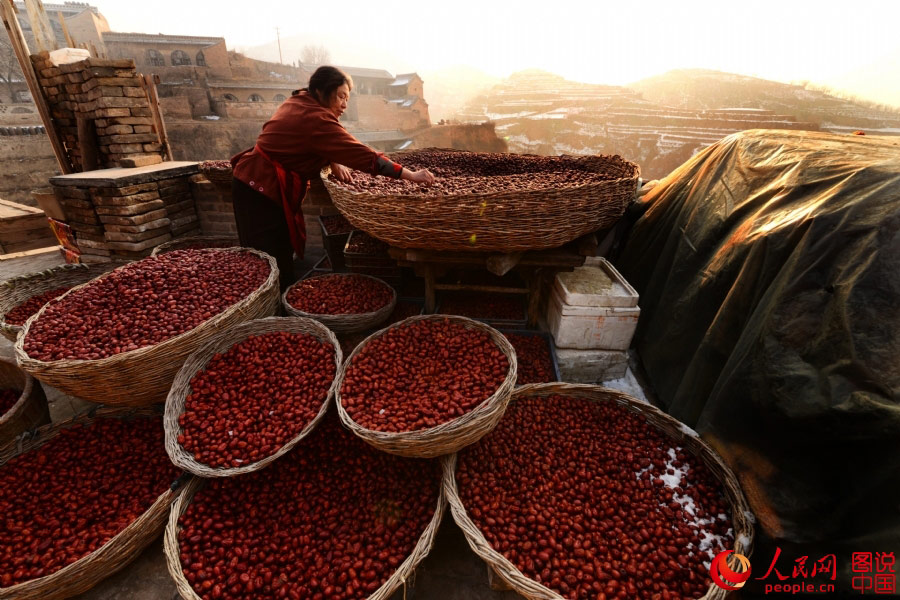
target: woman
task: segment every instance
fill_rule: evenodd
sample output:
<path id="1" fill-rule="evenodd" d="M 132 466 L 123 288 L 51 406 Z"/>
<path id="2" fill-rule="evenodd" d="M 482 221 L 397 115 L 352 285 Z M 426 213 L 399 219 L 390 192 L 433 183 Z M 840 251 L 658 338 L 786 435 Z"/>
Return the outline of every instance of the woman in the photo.
<path id="1" fill-rule="evenodd" d="M 271 119 L 265 123 L 254 147 L 232 157 L 234 213 L 241 245 L 261 250 L 276 258 L 281 276 L 281 288 L 286 288 L 293 280 L 293 253 L 303 256 L 306 235 L 301 203 L 311 178 L 318 177 L 320 170 L 329 164 L 337 180 L 351 182 L 350 168 L 374 174 L 403 179 L 429 185 L 435 181 L 433 175 L 425 169 L 412 172 L 389 160 L 354 138 L 339 122 L 340 115 L 346 110 L 353 84 L 350 77 L 335 67 L 321 65 L 310 78 L 308 87 L 294 92 L 277 110 Z"/>

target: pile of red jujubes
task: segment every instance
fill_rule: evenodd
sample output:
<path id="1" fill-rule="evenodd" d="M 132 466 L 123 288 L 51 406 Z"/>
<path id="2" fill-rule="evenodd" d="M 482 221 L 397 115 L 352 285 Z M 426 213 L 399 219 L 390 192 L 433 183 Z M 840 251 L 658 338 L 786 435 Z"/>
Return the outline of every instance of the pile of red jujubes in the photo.
<path id="1" fill-rule="evenodd" d="M 353 171 L 353 183 L 342 183 L 332 175 L 328 179 L 336 184 L 356 191 L 377 194 L 433 196 L 456 194 L 472 194 L 539 190 L 548 188 L 565 189 L 616 179 L 631 174 L 623 160 L 615 156 L 609 157 L 609 171 L 597 172 L 575 157 L 553 157 L 496 153 L 481 153 L 427 149 L 406 153 L 398 160 L 411 171 L 427 167 L 435 176 L 435 183 L 430 186 Z"/>
<path id="2" fill-rule="evenodd" d="M 32 324 L 24 343 L 25 352 L 32 358 L 45 361 L 66 359 L 87 360 L 99 359 L 159 343 L 190 330 L 248 296 L 265 282 L 270 273 L 269 263 L 249 252 L 228 252 L 217 250 L 176 250 L 126 265 L 68 295 L 47 308 L 39 319 Z"/>
<path id="3" fill-rule="evenodd" d="M 442 297 L 439 309 L 442 314 L 452 314 L 477 319 L 525 320 L 526 316 L 523 302 L 521 296 L 513 294 L 493 293 L 474 294 L 470 293 L 447 293 Z"/>
<path id="4" fill-rule="evenodd" d="M 517 359 L 517 384 L 544 383 L 556 381 L 556 376 L 548 342 L 542 335 L 526 335 L 507 332 L 503 335 L 508 339 L 516 351 Z"/>
<path id="5" fill-rule="evenodd" d="M 201 171 L 219 171 L 223 172 L 232 170 L 232 165 L 230 160 L 207 160 L 199 163 L 198 167 L 199 167 Z"/>
<path id="6" fill-rule="evenodd" d="M 177 438 L 179 444 L 200 462 L 215 467 L 235 467 L 255 462 L 270 455 L 299 434 L 316 417 L 327 397 L 336 372 L 334 347 L 306 333 L 277 332 L 253 336 L 214 356 L 203 370 L 194 375 L 190 383 L 191 392 L 185 399 L 184 411 L 179 417 L 181 432 Z"/>
<path id="7" fill-rule="evenodd" d="M 354 274 L 327 274 L 303 280 L 293 285 L 287 295 L 287 301 L 295 309 L 312 314 L 338 315 L 345 314 L 358 314 L 374 312 L 389 304 L 394 294 L 393 290 L 386 284 L 375 279 Z"/>
<path id="8" fill-rule="evenodd" d="M 161 418 L 137 418 L 132 420 L 101 418 L 86 426 L 75 426 L 61 432 L 41 447 L 14 458 L 0 468 L 0 587 L 6 587 L 51 574 L 98 549 L 141 515 L 166 491 L 179 474 L 164 451 L 164 432 Z"/>
<path id="9" fill-rule="evenodd" d="M 5 315 L 5 320 L 7 324 L 21 326 L 33 315 L 39 311 L 45 304 L 51 300 L 60 296 L 69 290 L 71 286 L 52 289 L 33 296 L 15 307 Z"/>
<path id="10" fill-rule="evenodd" d="M 178 535 L 182 571 L 195 592 L 205 599 L 281 598 L 337 600 L 368 597 L 384 583 L 412 551 L 434 515 L 440 489 L 439 461 L 398 457 L 377 451 L 341 427 L 335 415 L 327 415 L 315 430 L 292 451 L 264 470 L 240 477 L 211 480 L 195 497 L 178 523 L 182 528 Z"/>
<path id="11" fill-rule="evenodd" d="M 343 234 L 349 233 L 355 229 L 343 215 L 329 215 L 320 217 L 323 224 L 328 235 Z"/>
<path id="12" fill-rule="evenodd" d="M 697 598 L 704 595 L 709 585 L 709 561 L 733 539 L 721 487 L 702 462 L 680 449 L 640 417 L 611 401 L 598 402 L 554 395 L 547 399 L 523 398 L 511 403 L 495 431 L 460 452 L 456 478 L 466 511 L 494 549 L 510 560 L 523 574 L 569 598 Z"/>
<path id="13" fill-rule="evenodd" d="M 345 252 L 360 254 L 374 255 L 379 254 L 386 254 L 389 248 L 388 244 L 362 231 L 356 230 L 348 240 Z"/>
<path id="14" fill-rule="evenodd" d="M 21 396 L 22 392 L 14 389 L 0 389 L 0 416 L 1 416 L 10 410 L 18 401 Z"/>
<path id="15" fill-rule="evenodd" d="M 341 387 L 341 403 L 354 422 L 369 430 L 397 432 L 425 429 L 450 421 L 465 414 L 492 396 L 505 379 L 510 367 L 509 360 L 487 333 L 446 320 L 420 320 L 398 326 L 369 341 L 348 366 Z"/>

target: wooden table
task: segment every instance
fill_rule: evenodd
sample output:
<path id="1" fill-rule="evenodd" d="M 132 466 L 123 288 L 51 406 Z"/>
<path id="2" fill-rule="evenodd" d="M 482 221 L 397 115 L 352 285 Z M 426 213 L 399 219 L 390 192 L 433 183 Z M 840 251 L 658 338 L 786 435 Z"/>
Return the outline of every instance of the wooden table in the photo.
<path id="1" fill-rule="evenodd" d="M 506 256 L 495 253 L 479 252 L 453 252 L 390 247 L 389 254 L 402 266 L 412 267 L 416 274 L 425 280 L 425 311 L 430 314 L 435 310 L 435 290 L 463 290 L 500 293 L 518 293 L 527 294 L 527 308 L 528 326 L 534 328 L 538 323 L 541 294 L 544 284 L 551 282 L 559 271 L 570 271 L 583 264 L 592 244 L 580 240 L 559 248 L 523 252 L 511 270 L 520 275 L 526 284 L 526 288 L 464 284 L 440 284 L 436 280 L 451 269 L 475 270 L 488 271 L 488 265 L 493 262 L 503 262 Z"/>

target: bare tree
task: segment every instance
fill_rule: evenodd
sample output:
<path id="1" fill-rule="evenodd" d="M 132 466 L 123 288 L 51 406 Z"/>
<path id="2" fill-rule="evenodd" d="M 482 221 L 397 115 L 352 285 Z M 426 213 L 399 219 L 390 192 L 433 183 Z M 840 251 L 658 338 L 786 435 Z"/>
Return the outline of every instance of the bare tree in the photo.
<path id="1" fill-rule="evenodd" d="M 25 80 L 23 75 L 11 42 L 5 34 L 0 34 L 0 82 L 6 83 L 8 90 L 11 102 L 16 102 L 14 82 Z"/>
<path id="2" fill-rule="evenodd" d="M 330 53 L 322 44 L 316 45 L 309 44 L 303 47 L 300 58 L 301 62 L 305 64 L 320 65 L 330 62 Z"/>

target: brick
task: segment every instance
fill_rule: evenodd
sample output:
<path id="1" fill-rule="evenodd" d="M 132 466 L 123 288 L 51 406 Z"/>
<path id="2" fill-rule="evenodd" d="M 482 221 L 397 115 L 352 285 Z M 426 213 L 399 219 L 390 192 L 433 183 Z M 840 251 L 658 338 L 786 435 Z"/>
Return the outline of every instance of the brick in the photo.
<path id="1" fill-rule="evenodd" d="M 111 123 L 106 119 L 98 119 L 94 121 L 94 123 L 97 128 L 104 128 L 108 127 Z"/>
<path id="2" fill-rule="evenodd" d="M 168 204 L 175 204 L 187 200 L 193 201 L 193 195 L 188 191 L 181 191 L 183 190 L 169 188 L 169 189 L 160 188 L 160 196 L 162 200 Z"/>
<path id="3" fill-rule="evenodd" d="M 145 202 L 139 204 L 126 206 L 97 206 L 96 211 L 98 215 L 118 216 L 131 216 L 143 214 L 161 209 L 165 207 L 164 203 L 160 200 Z"/>
<path id="4" fill-rule="evenodd" d="M 98 215 L 101 222 L 108 225 L 112 224 L 117 225 L 128 225 L 132 226 L 144 224 L 158 219 L 167 218 L 166 210 L 163 209 L 159 210 L 154 210 L 150 212 L 139 215 L 128 216 L 108 215 Z"/>
<path id="5" fill-rule="evenodd" d="M 140 87 L 140 81 L 136 78 L 96 77 L 89 80 L 85 81 L 84 86 L 85 91 L 101 86 L 117 86 Z"/>
<path id="6" fill-rule="evenodd" d="M 99 225 L 88 225 L 82 224 L 75 222 L 66 222 L 77 234 L 82 234 L 84 233 L 102 236 L 104 232 L 103 227 Z"/>
<path id="7" fill-rule="evenodd" d="M 157 190 L 157 182 L 147 182 L 149 183 L 136 184 L 110 188 L 98 188 L 91 191 L 91 197 L 102 196 L 127 196 Z"/>
<path id="8" fill-rule="evenodd" d="M 110 97 L 104 96 L 97 99 L 97 108 L 108 108 L 131 107 L 140 108 L 149 106 L 149 101 L 145 98 L 121 97 Z"/>
<path id="9" fill-rule="evenodd" d="M 211 222 L 226 223 L 234 222 L 234 214 L 211 213 L 204 215 L 205 219 L 211 221 Z"/>
<path id="10" fill-rule="evenodd" d="M 61 90 L 57 87 L 49 87 L 44 90 L 46 95 L 49 96 L 55 96 L 59 94 Z"/>
<path id="11" fill-rule="evenodd" d="M 176 237 L 188 235 L 200 235 L 200 229 L 196 224 L 192 223 L 181 227 L 173 229 L 172 232 L 173 237 Z"/>
<path id="12" fill-rule="evenodd" d="M 140 117 L 152 117 L 153 113 L 149 107 L 144 108 L 140 107 L 132 107 L 130 111 L 131 116 Z"/>
<path id="13" fill-rule="evenodd" d="M 134 77 L 136 73 L 131 69 L 125 69 L 110 67 L 100 67 L 90 66 L 86 71 L 96 78 L 120 78 Z"/>
<path id="14" fill-rule="evenodd" d="M 103 233 L 101 233 L 98 235 L 85 232 L 79 232 L 77 235 L 78 240 L 85 240 L 97 243 L 105 243 L 106 240 Z"/>
<path id="15" fill-rule="evenodd" d="M 140 143 L 134 143 L 132 144 L 110 144 L 108 147 L 109 153 L 116 154 L 122 154 L 141 153 L 144 148 Z M 126 109 L 109 109 L 112 110 L 128 110 Z"/>
<path id="16" fill-rule="evenodd" d="M 166 206 L 167 214 L 171 214 L 180 212 L 186 210 L 190 209 L 195 210 L 195 205 L 193 199 L 189 199 L 175 204 L 171 204 Z"/>
<path id="17" fill-rule="evenodd" d="M 170 232 L 171 227 L 168 226 L 161 229 L 154 229 L 143 232 L 137 233 L 106 231 L 105 234 L 106 240 L 110 242 L 139 242 L 160 236 L 161 235 Z"/>
<path id="18" fill-rule="evenodd" d="M 60 72 L 66 74 L 79 73 L 83 71 L 87 66 L 86 60 L 79 61 L 61 65 L 57 66 Z"/>
<path id="19" fill-rule="evenodd" d="M 172 219 L 171 222 L 172 223 L 171 228 L 174 229 L 182 227 L 191 224 L 200 223 L 196 215 L 189 216 L 180 218 Z"/>
<path id="20" fill-rule="evenodd" d="M 88 200 L 91 198 L 89 189 L 70 186 L 61 186 L 56 188 L 60 190 L 64 198 L 75 198 L 84 200 Z"/>
<path id="21" fill-rule="evenodd" d="M 122 91 L 124 96 L 129 97 L 146 97 L 146 92 L 142 88 L 136 87 L 119 87 Z"/>
<path id="22" fill-rule="evenodd" d="M 132 58 L 112 59 L 93 58 L 87 59 L 87 61 L 90 67 L 102 68 L 101 67 L 120 69 L 135 69 L 135 63 Z"/>
<path id="23" fill-rule="evenodd" d="M 143 151 L 152 153 L 155 152 L 162 152 L 162 144 L 158 143 L 143 143 Z"/>
<path id="24" fill-rule="evenodd" d="M 51 67 L 47 68 L 41 70 L 40 73 L 41 77 L 49 79 L 50 78 L 58 77 L 62 72 L 56 67 Z"/>
<path id="25" fill-rule="evenodd" d="M 159 137 L 155 134 L 138 134 L 132 133 L 130 134 L 124 134 L 104 136 L 100 137 L 98 141 L 101 145 L 110 144 L 139 144 L 153 142 L 158 142 Z"/>
<path id="26" fill-rule="evenodd" d="M 131 116 L 131 109 L 122 107 L 120 108 L 107 108 L 94 111 L 94 118 L 126 117 Z"/>
<path id="27" fill-rule="evenodd" d="M 130 134 L 134 132 L 134 127 L 130 125 L 124 125 L 119 124 L 107 126 L 104 130 L 102 134 L 105 135 L 115 135 Z"/>
<path id="28" fill-rule="evenodd" d="M 104 251 L 108 253 L 107 243 L 106 241 L 98 242 L 90 240 L 82 239 L 78 239 L 77 242 L 80 248 L 81 247 L 87 248 L 92 250 L 94 254 L 100 254 Z M 96 252 L 98 250 L 101 252 Z"/>
<path id="29" fill-rule="evenodd" d="M 133 128 L 134 133 L 150 133 L 154 132 L 154 127 L 151 125 L 134 125 Z"/>
<path id="30" fill-rule="evenodd" d="M 79 84 L 85 82 L 85 77 L 83 73 L 79 72 L 74 72 L 66 74 L 66 78 L 67 82 L 74 84 Z"/>
<path id="31" fill-rule="evenodd" d="M 158 193 L 154 191 L 143 193 L 124 196 L 95 196 L 94 203 L 96 207 L 122 207 L 133 206 L 149 202 L 156 201 L 159 199 Z"/>
<path id="32" fill-rule="evenodd" d="M 61 198 L 60 202 L 64 208 L 71 208 L 83 210 L 93 210 L 93 205 L 90 200 L 86 200 L 70 198 Z"/>
<path id="33" fill-rule="evenodd" d="M 106 232 L 107 231 L 133 233 L 139 233 L 151 230 L 164 228 L 171 225 L 171 220 L 168 218 L 161 218 L 143 224 L 133 225 L 125 225 L 109 224 L 105 225 Z"/>
<path id="34" fill-rule="evenodd" d="M 127 168 L 132 168 L 145 166 L 162 163 L 163 161 L 162 157 L 158 155 L 139 155 L 135 156 L 126 156 L 119 160 L 121 166 Z"/>
<path id="35" fill-rule="evenodd" d="M 181 191 L 187 192 L 191 189 L 187 177 L 177 177 L 175 178 L 161 180 L 157 182 L 160 190 L 164 193 L 168 193 L 172 191 L 182 192 Z"/>
<path id="36" fill-rule="evenodd" d="M 139 125 L 153 125 L 153 119 L 149 117 L 135 117 L 130 116 L 126 117 L 116 117 L 108 120 L 108 124 L 116 124 Z"/>
<path id="37" fill-rule="evenodd" d="M 98 219 L 93 207 L 89 209 L 80 208 L 73 206 L 68 206 L 64 206 L 67 219 L 86 224 L 95 224 L 99 223 Z"/>

